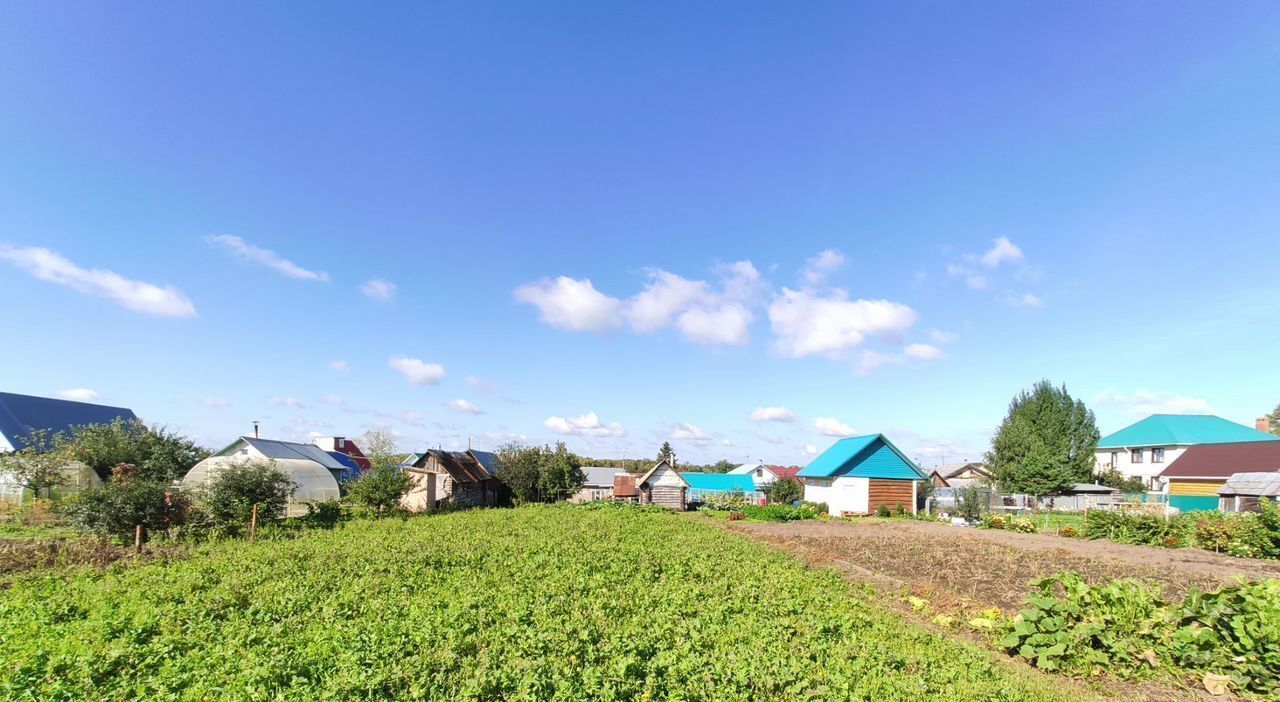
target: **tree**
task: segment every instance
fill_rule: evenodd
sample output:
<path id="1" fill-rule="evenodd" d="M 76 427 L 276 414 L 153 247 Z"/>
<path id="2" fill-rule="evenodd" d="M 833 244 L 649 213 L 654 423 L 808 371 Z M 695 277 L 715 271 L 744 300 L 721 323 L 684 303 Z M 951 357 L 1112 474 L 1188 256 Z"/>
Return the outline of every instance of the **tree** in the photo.
<path id="1" fill-rule="evenodd" d="M 1133 493 L 1146 492 L 1146 487 L 1141 479 L 1137 477 L 1126 477 L 1122 472 L 1113 467 L 1098 473 L 1095 477 L 1096 482 L 1101 485 L 1118 489 L 1125 493 Z"/>
<path id="2" fill-rule="evenodd" d="M 125 472 L 102 486 L 85 490 L 72 497 L 65 509 L 65 513 L 72 524 L 82 529 L 104 536 L 113 536 L 123 541 L 131 540 L 137 525 L 142 525 L 148 534 L 160 533 L 183 523 L 187 514 L 190 500 L 188 495 L 163 482 L 136 477 L 125 477 L 129 473 Z"/>
<path id="3" fill-rule="evenodd" d="M 395 438 L 390 432 L 374 429 L 366 432 L 359 440 L 358 444 L 368 460 L 370 461 L 371 467 L 379 464 L 395 466 L 399 466 L 401 454 L 398 450 Z"/>
<path id="4" fill-rule="evenodd" d="M 738 464 L 726 459 L 721 459 L 721 460 L 711 465 L 705 467 L 705 472 L 714 473 L 728 473 L 739 466 Z"/>
<path id="5" fill-rule="evenodd" d="M 1270 433 L 1280 435 L 1280 405 L 1277 406 L 1270 414 L 1266 415 Z"/>
<path id="6" fill-rule="evenodd" d="M 395 466 L 388 465 L 384 462 L 379 462 L 363 473 L 360 478 L 349 483 L 349 496 L 356 502 L 372 508 L 379 517 L 387 509 L 395 508 L 412 487 L 413 483 L 409 475 Z"/>
<path id="7" fill-rule="evenodd" d="M 664 441 L 658 453 L 656 461 L 660 463 L 664 460 L 666 460 L 674 464 L 675 458 L 675 454 L 669 442 L 668 441 Z"/>
<path id="8" fill-rule="evenodd" d="M 580 457 L 568 450 L 563 442 L 557 442 L 554 450 L 544 447 L 540 460 L 539 489 L 542 499 L 549 501 L 564 499 L 581 489 L 586 477 L 581 469 L 582 461 Z"/>
<path id="9" fill-rule="evenodd" d="M 992 441 L 992 449 L 985 455 L 993 476 L 1002 490 L 1032 494 L 1037 496 L 1065 491 L 1076 483 L 1090 482 L 1095 464 L 1094 451 L 1100 435 L 1093 412 L 1085 407 L 1082 401 L 1072 399 L 1065 386 L 1055 387 L 1046 379 L 1035 384 L 1030 392 L 1022 390 L 1010 403 L 1008 412 Z"/>
<path id="10" fill-rule="evenodd" d="M 517 502 L 550 502 L 565 498 L 580 489 L 585 479 L 581 468 L 583 459 L 568 450 L 563 442 L 558 442 L 553 450 L 550 446 L 532 447 L 516 442 L 510 442 L 498 448 L 497 477 L 510 488 Z"/>
<path id="11" fill-rule="evenodd" d="M 70 457 L 87 465 L 96 471 L 102 479 L 107 479 L 114 467 L 121 464 L 129 464 L 137 467 L 137 475 L 142 479 L 166 483 L 181 479 L 192 466 L 209 456 L 209 452 L 189 439 L 161 426 L 150 428 L 140 421 L 117 418 L 109 423 L 78 426 L 73 428 L 70 436 L 59 436 L 58 444 Z"/>
<path id="12" fill-rule="evenodd" d="M 790 504 L 803 498 L 803 487 L 797 480 L 788 478 L 776 480 L 768 485 L 764 490 L 767 500 L 771 503 Z"/>
<path id="13" fill-rule="evenodd" d="M 296 485 L 290 477 L 275 466 L 274 461 L 264 462 L 247 461 L 220 468 L 200 495 L 200 501 L 212 522 L 232 533 L 237 533 L 249 523 L 254 505 L 258 505 L 258 520 L 263 521 L 278 520 L 284 516 L 286 505 Z"/>
<path id="14" fill-rule="evenodd" d="M 47 430 L 35 430 L 28 436 L 21 439 L 26 445 L 17 451 L 0 453 L 0 474 L 7 476 L 8 480 L 24 489 L 32 491 L 35 497 L 39 497 L 42 490 L 46 492 L 67 482 L 67 478 L 64 470 L 69 460 L 66 452 L 56 448 L 54 439 L 48 435 Z"/>

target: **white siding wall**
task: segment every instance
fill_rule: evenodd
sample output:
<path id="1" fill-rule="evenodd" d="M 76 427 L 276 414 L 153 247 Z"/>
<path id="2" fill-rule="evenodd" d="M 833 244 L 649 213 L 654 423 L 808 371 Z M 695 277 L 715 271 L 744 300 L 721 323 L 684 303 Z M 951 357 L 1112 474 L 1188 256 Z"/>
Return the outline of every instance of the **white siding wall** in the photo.
<path id="1" fill-rule="evenodd" d="M 1142 463 L 1133 463 L 1131 448 L 1100 448 L 1095 452 L 1097 470 L 1101 471 L 1112 465 L 1114 452 L 1114 467 L 1127 477 L 1139 477 L 1152 486 L 1154 477 L 1166 468 L 1186 450 L 1187 446 L 1167 446 L 1163 447 L 1133 447 L 1142 449 Z M 1164 448 L 1163 463 L 1152 463 L 1152 448 Z M 1152 490 L 1163 491 L 1166 487 L 1163 480 L 1155 478 Z"/>
<path id="2" fill-rule="evenodd" d="M 804 497 L 805 501 L 827 503 L 831 516 L 838 516 L 844 512 L 857 513 L 867 513 L 869 503 L 869 480 L 865 478 L 849 477 L 841 477 L 832 479 L 804 478 Z"/>
<path id="3" fill-rule="evenodd" d="M 14 448 L 3 434 L 0 434 L 0 452 L 9 452 L 14 450 Z"/>

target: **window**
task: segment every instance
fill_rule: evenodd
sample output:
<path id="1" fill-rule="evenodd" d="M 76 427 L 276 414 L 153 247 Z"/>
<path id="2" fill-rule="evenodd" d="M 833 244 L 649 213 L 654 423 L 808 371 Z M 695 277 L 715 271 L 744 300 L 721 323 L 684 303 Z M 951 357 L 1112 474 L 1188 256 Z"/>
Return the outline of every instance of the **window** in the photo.
<path id="1" fill-rule="evenodd" d="M 1164 463 L 1164 448 L 1152 448 L 1151 463 Z"/>
<path id="2" fill-rule="evenodd" d="M 760 478 L 764 477 L 763 476 L 763 469 L 757 468 L 755 472 L 755 477 Z"/>
<path id="3" fill-rule="evenodd" d="M 1118 467 L 1120 454 L 1117 450 L 1110 453 L 1111 459 L 1110 466 L 1114 468 Z"/>
<path id="4" fill-rule="evenodd" d="M 1137 464 L 1139 463 L 1143 463 L 1143 449 L 1131 449 L 1131 463 Z"/>

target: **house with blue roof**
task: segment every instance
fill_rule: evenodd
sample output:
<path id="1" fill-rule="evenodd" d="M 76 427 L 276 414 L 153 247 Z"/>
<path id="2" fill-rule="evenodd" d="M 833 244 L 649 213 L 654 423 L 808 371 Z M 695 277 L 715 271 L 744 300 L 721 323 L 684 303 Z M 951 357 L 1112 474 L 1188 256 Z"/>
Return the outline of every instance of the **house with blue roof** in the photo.
<path id="1" fill-rule="evenodd" d="M 873 514 L 882 504 L 895 512 L 900 505 L 914 515 L 918 482 L 928 480 L 928 476 L 882 433 L 840 439 L 796 474 L 804 485 L 804 499 L 809 502 L 826 503 L 832 516 Z"/>
<path id="2" fill-rule="evenodd" d="M 132 409 L 59 399 L 0 392 L 0 451 L 15 451 L 25 449 L 34 432 L 46 431 L 50 440 L 57 434 L 70 435 L 74 427 L 95 424 L 109 424 L 117 419 L 138 420 Z"/>
<path id="3" fill-rule="evenodd" d="M 763 496 L 758 490 L 753 476 L 748 474 L 682 472 L 680 474 L 688 484 L 687 498 L 689 502 L 705 502 L 709 499 L 732 497 L 738 497 L 752 504 L 759 503 Z"/>
<path id="4" fill-rule="evenodd" d="M 1212 415 L 1178 414 L 1154 414 L 1100 439 L 1095 452 L 1096 470 L 1100 472 L 1114 468 L 1127 477 L 1140 479 L 1150 492 L 1167 492 L 1168 482 L 1159 476 L 1162 471 L 1192 446 L 1198 445 L 1280 440 L 1278 436 Z"/>

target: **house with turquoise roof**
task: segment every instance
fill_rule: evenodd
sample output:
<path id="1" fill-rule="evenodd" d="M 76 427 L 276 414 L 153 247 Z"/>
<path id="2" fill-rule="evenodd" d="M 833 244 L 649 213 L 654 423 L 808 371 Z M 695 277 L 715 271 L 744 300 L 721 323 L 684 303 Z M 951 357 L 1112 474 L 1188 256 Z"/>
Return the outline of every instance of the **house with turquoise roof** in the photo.
<path id="1" fill-rule="evenodd" d="M 829 513 L 833 516 L 849 514 L 873 514 L 882 504 L 895 512 L 899 505 L 914 515 L 918 485 L 929 477 L 882 433 L 840 439 L 796 474 L 804 485 L 804 500 L 827 504 Z"/>
<path id="2" fill-rule="evenodd" d="M 1095 452 L 1097 472 L 1115 468 L 1127 477 L 1140 478 L 1150 492 L 1167 492 L 1168 483 L 1158 476 L 1168 465 L 1177 459 L 1190 447 L 1196 445 L 1280 440 L 1280 436 L 1271 434 L 1212 415 L 1172 414 L 1154 414 L 1100 439 Z"/>
<path id="3" fill-rule="evenodd" d="M 748 475 L 728 473 L 713 473 L 681 472 L 680 474 L 689 485 L 687 494 L 689 502 L 702 502 L 719 497 L 739 497 L 753 504 L 759 502 L 763 496 L 758 490 L 752 476 Z"/>

